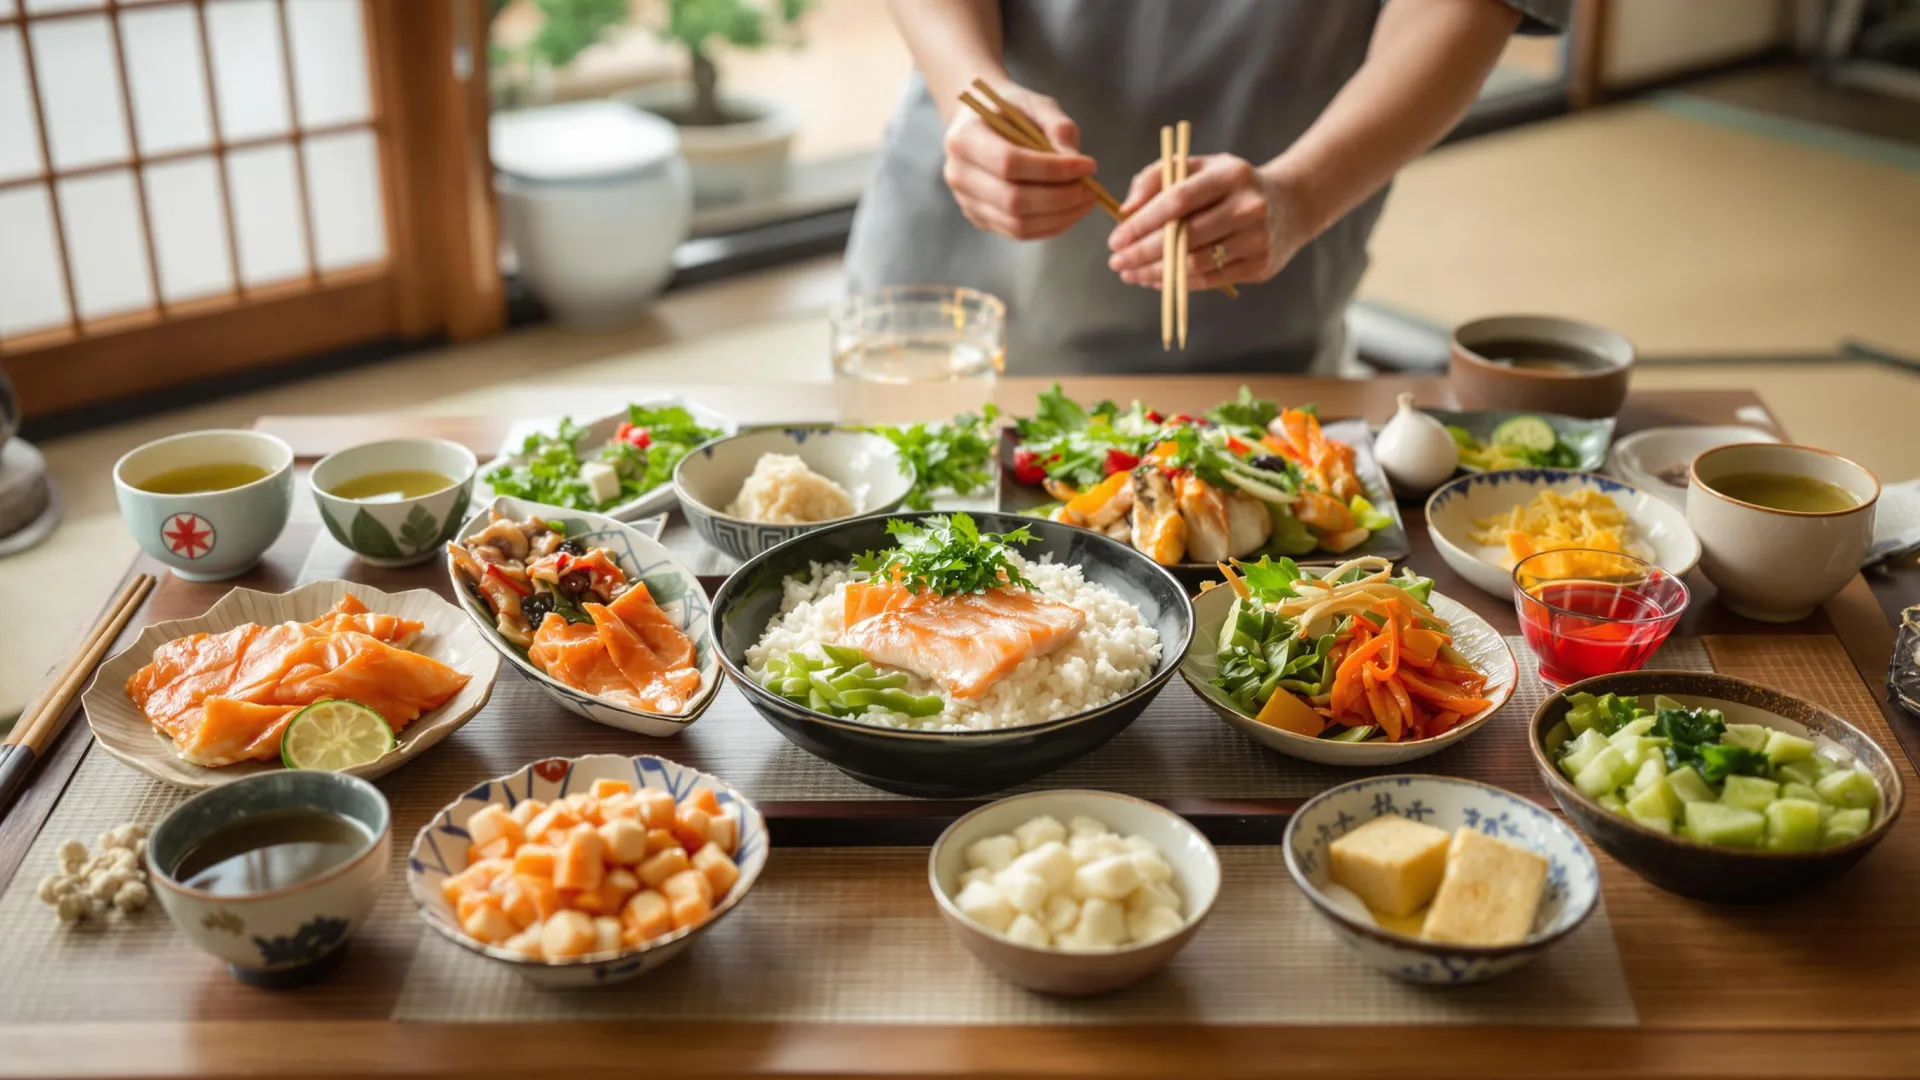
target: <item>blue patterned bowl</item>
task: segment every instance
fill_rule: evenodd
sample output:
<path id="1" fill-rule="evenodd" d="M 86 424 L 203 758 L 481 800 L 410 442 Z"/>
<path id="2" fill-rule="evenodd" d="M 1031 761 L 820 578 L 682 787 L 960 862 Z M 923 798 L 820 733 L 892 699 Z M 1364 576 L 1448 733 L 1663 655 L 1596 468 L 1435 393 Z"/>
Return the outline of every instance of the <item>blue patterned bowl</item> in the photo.
<path id="1" fill-rule="evenodd" d="M 657 756 L 590 755 L 572 759 L 554 758 L 532 763 L 515 773 L 479 785 L 445 808 L 420 831 L 411 849 L 407 870 L 408 886 L 424 921 L 437 932 L 463 948 L 511 968 L 535 984 L 551 987 L 598 986 L 633 978 L 664 964 L 738 905 L 767 864 L 769 845 L 765 820 L 753 803 L 716 777 Z M 530 797 L 550 802 L 576 789 L 585 790 L 597 779 L 615 779 L 640 788 L 663 789 L 682 802 L 701 789 L 711 790 L 721 806 L 738 812 L 739 834 L 734 856 L 741 877 L 704 923 L 668 934 L 632 948 L 557 961 L 537 960 L 477 941 L 460 930 L 455 909 L 445 900 L 442 883 L 468 865 L 467 820 L 489 804 L 510 807 Z"/>
<path id="2" fill-rule="evenodd" d="M 822 427 L 797 427 L 751 431 L 707 442 L 681 460 L 675 471 L 674 484 L 683 512 L 702 539 L 717 550 L 743 562 L 800 535 L 846 518 L 799 524 L 780 524 L 751 521 L 725 513 L 764 453 L 798 455 L 811 470 L 839 484 L 854 499 L 855 517 L 898 509 L 913 486 L 913 477 L 892 443 L 882 436 L 857 430 Z"/>
<path id="3" fill-rule="evenodd" d="M 484 633 L 486 640 L 531 681 L 570 712 L 608 726 L 658 737 L 676 736 L 710 707 L 722 677 L 710 627 L 710 604 L 699 579 L 660 544 L 632 526 L 598 514 L 560 508 L 502 496 L 467 521 L 455 535 L 469 538 L 488 526 L 493 510 L 518 521 L 533 515 L 565 525 L 568 537 L 588 548 L 605 548 L 628 579 L 643 581 L 662 610 L 694 643 L 702 687 L 683 714 L 671 715 L 636 710 L 579 690 L 546 674 L 532 663 L 525 650 L 502 637 L 489 610 L 464 583 L 449 557 L 446 565 L 453 595 Z"/>
<path id="4" fill-rule="evenodd" d="M 1478 782 L 1432 775 L 1392 775 L 1359 780 L 1330 789 L 1306 803 L 1291 818 L 1282 843 L 1286 865 L 1296 884 L 1344 942 L 1366 962 L 1388 974 L 1419 984 L 1452 985 L 1481 982 L 1526 964 L 1565 938 L 1591 914 L 1599 895 L 1598 869 L 1593 856 L 1574 831 L 1549 811 L 1520 796 Z M 1381 928 L 1364 909 L 1356 910 L 1329 897 L 1330 872 L 1326 849 L 1331 842 L 1352 829 L 1385 814 L 1396 814 L 1450 831 L 1466 826 L 1541 854 L 1550 860 L 1547 885 L 1533 932 L 1520 945 L 1481 947 L 1434 943 Z"/>
<path id="5" fill-rule="evenodd" d="M 1698 563 L 1702 549 L 1684 513 L 1666 500 L 1626 484 L 1594 474 L 1555 468 L 1532 468 L 1473 473 L 1459 477 L 1436 490 L 1426 502 L 1426 515 L 1435 545 L 1448 566 L 1478 588 L 1506 601 L 1513 597 L 1513 581 L 1505 546 L 1480 545 L 1471 538 L 1476 522 L 1528 504 L 1543 491 L 1552 490 L 1564 495 L 1589 489 L 1608 496 L 1628 517 L 1631 527 L 1630 541 L 1644 547 L 1643 557 L 1681 579 Z"/>

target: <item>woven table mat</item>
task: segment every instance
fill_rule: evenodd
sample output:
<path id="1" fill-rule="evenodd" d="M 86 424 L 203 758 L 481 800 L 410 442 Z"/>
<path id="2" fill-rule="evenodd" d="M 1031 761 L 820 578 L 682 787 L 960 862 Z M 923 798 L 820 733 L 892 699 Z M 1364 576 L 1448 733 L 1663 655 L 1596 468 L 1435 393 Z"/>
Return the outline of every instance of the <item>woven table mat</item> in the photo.
<path id="1" fill-rule="evenodd" d="M 500 1022 L 637 1019 L 958 1025 L 1172 1023 L 1229 1024 L 1536 1024 L 1618 1026 L 1638 1023 L 1603 905 L 1566 942 L 1527 968 L 1478 987 L 1414 987 L 1365 966 L 1339 941 L 1288 878 L 1278 847 L 1222 847 L 1223 890 L 1207 923 L 1165 971 L 1121 992 L 1082 1001 L 1033 994 L 1003 980 L 963 950 L 928 896 L 925 851 L 916 849 L 777 850 L 759 883 L 738 910 L 674 962 L 634 982 L 586 990 L 546 991 L 433 935 L 422 940 L 393 1015 L 401 1021 Z"/>

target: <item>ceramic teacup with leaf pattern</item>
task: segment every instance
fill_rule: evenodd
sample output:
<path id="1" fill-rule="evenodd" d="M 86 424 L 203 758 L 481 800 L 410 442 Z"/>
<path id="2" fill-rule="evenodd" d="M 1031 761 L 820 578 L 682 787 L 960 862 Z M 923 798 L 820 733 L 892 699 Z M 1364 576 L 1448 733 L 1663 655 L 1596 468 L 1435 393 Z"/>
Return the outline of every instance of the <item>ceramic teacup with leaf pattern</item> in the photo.
<path id="1" fill-rule="evenodd" d="M 439 553 L 466 519 L 477 466 L 476 456 L 464 446 L 439 438 L 413 437 L 370 442 L 331 454 L 316 463 L 309 479 L 323 523 L 334 538 L 372 566 L 399 567 L 421 563 Z"/>

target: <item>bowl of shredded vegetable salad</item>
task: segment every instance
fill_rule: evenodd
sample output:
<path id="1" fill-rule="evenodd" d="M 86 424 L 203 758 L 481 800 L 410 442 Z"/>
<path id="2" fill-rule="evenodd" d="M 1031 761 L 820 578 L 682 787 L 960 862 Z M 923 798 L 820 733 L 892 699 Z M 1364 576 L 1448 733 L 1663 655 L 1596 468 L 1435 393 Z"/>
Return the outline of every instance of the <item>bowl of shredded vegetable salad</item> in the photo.
<path id="1" fill-rule="evenodd" d="M 1213 586 L 1194 599 L 1194 642 L 1180 669 L 1182 676 L 1222 719 L 1263 745 L 1293 757 L 1326 765 L 1385 766 L 1427 756 L 1469 736 L 1506 703 L 1517 682 L 1517 662 L 1505 639 L 1483 619 L 1459 603 L 1433 591 L 1433 581 L 1404 571 L 1396 576 L 1388 559 L 1370 555 L 1330 567 L 1301 567 L 1286 559 L 1235 564 L 1226 584 Z"/>

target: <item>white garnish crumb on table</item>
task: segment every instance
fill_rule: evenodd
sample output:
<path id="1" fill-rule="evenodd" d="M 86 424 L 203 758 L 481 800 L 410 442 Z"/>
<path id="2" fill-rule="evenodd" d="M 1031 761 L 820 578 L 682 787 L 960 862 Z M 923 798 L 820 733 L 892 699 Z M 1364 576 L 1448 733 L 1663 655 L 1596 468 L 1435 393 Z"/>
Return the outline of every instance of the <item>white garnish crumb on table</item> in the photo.
<path id="1" fill-rule="evenodd" d="M 38 887 L 38 899 L 54 909 L 60 921 L 71 926 L 90 920 L 103 921 L 115 914 L 129 916 L 145 908 L 151 895 L 146 869 L 147 827 L 125 823 L 101 834 L 97 840 L 94 854 L 79 840 L 69 840 L 59 848 L 60 870 L 43 878 Z"/>

